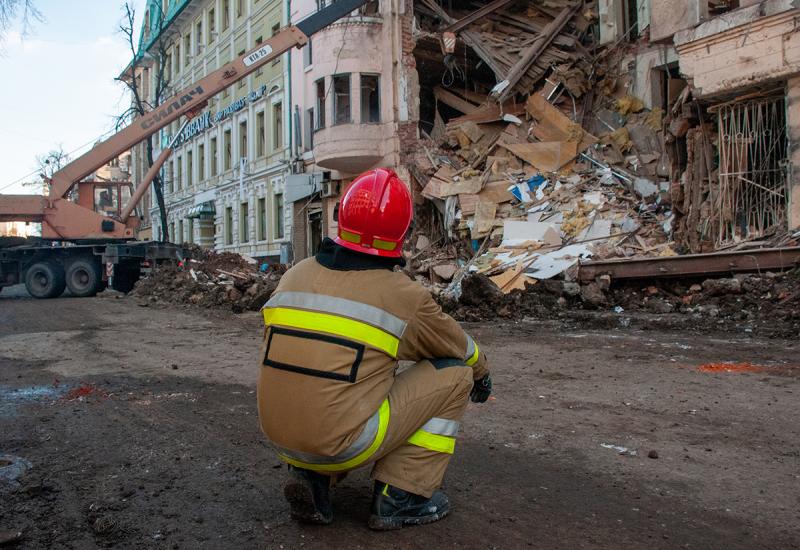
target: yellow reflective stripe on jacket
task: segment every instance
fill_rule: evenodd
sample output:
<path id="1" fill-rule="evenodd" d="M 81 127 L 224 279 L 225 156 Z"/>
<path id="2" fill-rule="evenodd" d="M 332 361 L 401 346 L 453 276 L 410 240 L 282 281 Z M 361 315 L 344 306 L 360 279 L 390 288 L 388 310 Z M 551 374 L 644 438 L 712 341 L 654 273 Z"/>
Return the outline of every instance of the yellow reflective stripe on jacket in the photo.
<path id="1" fill-rule="evenodd" d="M 285 454 L 279 453 L 279 457 L 286 462 L 294 466 L 315 471 L 332 472 L 337 472 L 350 470 L 359 466 L 371 458 L 382 444 L 385 438 L 389 422 L 390 414 L 390 407 L 388 398 L 384 400 L 379 409 L 379 422 L 378 431 L 375 438 L 370 446 L 364 451 L 355 457 L 345 462 L 337 464 L 317 464 L 299 461 Z"/>
<path id="2" fill-rule="evenodd" d="M 400 342 L 398 338 L 382 330 L 362 322 L 331 314 L 284 308 L 266 308 L 262 309 L 265 325 L 277 325 L 305 330 L 322 332 L 361 342 L 384 352 L 396 359 Z"/>
<path id="3" fill-rule="evenodd" d="M 294 291 L 282 291 L 274 294 L 264 306 L 266 308 L 277 308 L 282 307 L 336 315 L 345 317 L 371 325 L 393 335 L 401 339 L 407 326 L 406 321 L 383 309 L 361 302 L 317 293 Z"/>
<path id="4" fill-rule="evenodd" d="M 423 430 L 418 430 L 408 439 L 408 443 L 437 452 L 451 454 L 453 454 L 456 440 L 454 438 L 430 433 Z"/>
<path id="5" fill-rule="evenodd" d="M 480 352 L 477 343 L 468 335 L 466 335 L 467 339 L 467 349 L 465 358 L 467 366 L 473 366 L 478 360 Z"/>

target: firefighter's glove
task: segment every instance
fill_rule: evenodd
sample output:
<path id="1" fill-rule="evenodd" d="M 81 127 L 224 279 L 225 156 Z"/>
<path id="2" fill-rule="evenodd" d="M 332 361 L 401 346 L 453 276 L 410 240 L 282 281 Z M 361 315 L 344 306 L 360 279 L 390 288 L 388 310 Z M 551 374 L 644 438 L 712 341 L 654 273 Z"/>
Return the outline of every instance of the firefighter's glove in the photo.
<path id="1" fill-rule="evenodd" d="M 492 391 L 492 381 L 490 375 L 488 373 L 480 379 L 475 381 L 470 396 L 471 401 L 475 403 L 483 403 L 487 401 Z"/>

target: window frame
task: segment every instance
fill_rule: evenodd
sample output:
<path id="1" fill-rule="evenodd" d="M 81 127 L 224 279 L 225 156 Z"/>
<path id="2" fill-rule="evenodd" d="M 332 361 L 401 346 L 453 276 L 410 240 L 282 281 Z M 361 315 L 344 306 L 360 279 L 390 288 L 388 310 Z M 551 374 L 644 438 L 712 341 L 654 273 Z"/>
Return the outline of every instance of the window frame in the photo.
<path id="1" fill-rule="evenodd" d="M 256 237 L 257 241 L 264 241 L 268 240 L 267 230 L 268 228 L 267 224 L 266 203 L 266 197 L 259 197 L 257 200 L 257 233 Z"/>
<path id="2" fill-rule="evenodd" d="M 359 73 L 359 80 L 360 102 L 360 120 L 361 124 L 381 124 L 381 107 L 380 95 L 381 75 L 374 73 Z M 366 77 L 371 78 L 375 77 L 376 87 L 374 91 L 374 95 L 377 101 L 377 120 L 372 120 L 365 116 L 370 114 L 369 104 L 365 106 L 367 107 L 365 110 L 364 79 Z"/>
<path id="3" fill-rule="evenodd" d="M 273 219 L 274 217 L 273 230 L 274 240 L 280 240 L 285 238 L 285 229 L 284 224 L 285 206 L 284 195 L 282 191 L 277 193 L 273 193 Z"/>
<path id="4" fill-rule="evenodd" d="M 315 119 L 313 128 L 315 132 L 326 127 L 326 116 L 325 109 L 327 101 L 326 100 L 326 90 L 325 77 L 315 80 Z"/>
<path id="5" fill-rule="evenodd" d="M 225 245 L 233 245 L 233 223 L 232 206 L 226 206 L 224 214 L 223 227 L 225 233 L 224 238 Z"/>
<path id="6" fill-rule="evenodd" d="M 272 124 L 273 128 L 272 135 L 272 150 L 277 151 L 284 147 L 283 136 L 283 101 L 278 101 L 272 104 Z"/>
<path id="7" fill-rule="evenodd" d="M 250 243 L 249 222 L 249 201 L 243 201 L 240 203 L 239 220 L 239 244 Z"/>
<path id="8" fill-rule="evenodd" d="M 342 125 L 352 123 L 352 73 L 342 73 L 333 75 L 332 76 L 331 88 L 333 92 L 333 116 L 332 125 Z M 347 93 L 346 116 L 340 116 L 340 96 L 346 95 L 337 91 L 337 82 L 347 82 Z"/>

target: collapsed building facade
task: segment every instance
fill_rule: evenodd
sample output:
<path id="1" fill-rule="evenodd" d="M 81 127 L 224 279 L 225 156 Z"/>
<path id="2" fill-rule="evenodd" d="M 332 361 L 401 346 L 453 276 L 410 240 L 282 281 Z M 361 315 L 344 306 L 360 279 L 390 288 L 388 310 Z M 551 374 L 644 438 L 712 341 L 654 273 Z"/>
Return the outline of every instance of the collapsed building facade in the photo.
<path id="1" fill-rule="evenodd" d="M 459 240 L 470 249 L 460 253 L 462 260 L 479 251 L 469 269 L 496 275 L 514 267 L 513 286 L 521 284 L 519 273 L 550 275 L 581 259 L 678 255 L 791 244 L 800 222 L 800 104 L 800 44 L 796 30 L 800 9 L 795 1 L 602 0 L 594 3 L 563 0 L 454 3 L 384 1 L 320 33 L 306 50 L 292 54 L 295 163 L 287 182 L 287 197 L 293 201 L 295 260 L 309 255 L 321 237 L 336 233 L 336 204 L 350 180 L 361 170 L 380 165 L 393 167 L 412 184 L 420 216 L 416 231 L 425 237 L 412 256 L 428 256 Z M 430 279 L 448 281 L 453 268 L 433 270 L 441 254 L 420 267 Z M 299 19 L 315 7 L 296 12 Z"/>

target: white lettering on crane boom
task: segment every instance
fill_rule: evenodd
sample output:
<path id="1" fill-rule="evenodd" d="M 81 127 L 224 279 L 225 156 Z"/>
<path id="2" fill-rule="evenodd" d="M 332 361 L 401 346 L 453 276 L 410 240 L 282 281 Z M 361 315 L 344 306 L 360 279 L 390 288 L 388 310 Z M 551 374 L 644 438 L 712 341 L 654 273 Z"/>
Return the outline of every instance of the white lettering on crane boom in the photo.
<path id="1" fill-rule="evenodd" d="M 243 61 L 246 66 L 250 66 L 272 53 L 273 49 L 270 45 L 265 45 L 260 48 L 254 52 L 246 56 Z"/>

